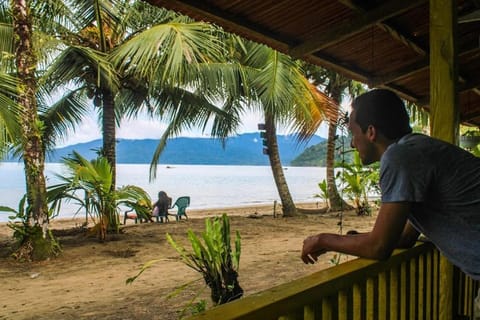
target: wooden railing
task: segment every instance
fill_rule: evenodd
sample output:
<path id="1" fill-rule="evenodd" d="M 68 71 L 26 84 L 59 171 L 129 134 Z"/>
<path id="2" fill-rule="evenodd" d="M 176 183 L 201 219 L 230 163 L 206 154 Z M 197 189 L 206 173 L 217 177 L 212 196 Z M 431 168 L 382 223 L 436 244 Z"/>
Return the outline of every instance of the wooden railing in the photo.
<path id="1" fill-rule="evenodd" d="M 454 267 L 452 291 L 445 295 L 440 291 L 440 255 L 431 243 L 420 243 L 408 250 L 396 250 L 390 259 L 381 262 L 364 259 L 356 259 L 250 296 L 211 309 L 191 319 L 217 319 L 221 320 L 236 319 L 280 319 L 284 320 L 297 319 L 368 319 L 390 320 L 405 319 L 473 319 L 473 300 L 479 285 Z M 451 297 L 450 301 L 444 302 L 446 297 Z M 467 318 L 458 318 L 458 314 Z"/>

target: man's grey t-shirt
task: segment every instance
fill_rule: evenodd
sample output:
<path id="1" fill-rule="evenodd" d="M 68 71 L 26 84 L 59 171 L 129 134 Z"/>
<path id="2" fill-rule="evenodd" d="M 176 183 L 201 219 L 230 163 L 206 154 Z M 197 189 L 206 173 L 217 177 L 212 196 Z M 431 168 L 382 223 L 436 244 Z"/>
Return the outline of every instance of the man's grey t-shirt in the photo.
<path id="1" fill-rule="evenodd" d="M 380 186 L 382 193 L 382 202 L 410 202 L 412 206 L 412 211 L 408 218 L 415 228 L 429 238 L 446 257 L 465 272 L 474 278 L 480 280 L 480 159 L 468 152 L 454 145 L 420 134 L 410 134 L 403 137 L 397 142 L 390 145 L 382 156 L 380 171 Z"/>

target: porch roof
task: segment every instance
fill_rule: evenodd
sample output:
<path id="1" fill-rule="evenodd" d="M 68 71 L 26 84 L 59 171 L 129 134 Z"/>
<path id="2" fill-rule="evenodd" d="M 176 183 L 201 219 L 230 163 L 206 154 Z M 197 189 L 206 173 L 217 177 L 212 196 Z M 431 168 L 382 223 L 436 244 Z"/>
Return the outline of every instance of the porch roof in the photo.
<path id="1" fill-rule="evenodd" d="M 429 1 L 423 0 L 339 0 L 335 1 L 327 0 L 247 0 L 145 0 L 149 3 L 179 12 L 195 19 L 214 23 L 229 31 L 254 41 L 265 44 L 279 51 L 338 72 L 350 78 L 367 84 L 372 87 L 393 89 L 402 97 L 428 110 L 430 98 L 429 27 Z M 458 89 L 459 95 L 460 122 L 480 127 L 480 2 L 476 0 L 458 0 L 457 4 L 458 12 L 457 35 L 457 61 L 459 73 Z"/>

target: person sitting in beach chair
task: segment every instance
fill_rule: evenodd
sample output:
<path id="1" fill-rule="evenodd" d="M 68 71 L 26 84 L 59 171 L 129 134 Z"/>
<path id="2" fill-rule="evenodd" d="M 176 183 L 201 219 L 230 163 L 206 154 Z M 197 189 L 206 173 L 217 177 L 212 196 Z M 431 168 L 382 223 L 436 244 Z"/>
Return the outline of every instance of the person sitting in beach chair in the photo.
<path id="1" fill-rule="evenodd" d="M 163 224 L 163 220 L 165 217 L 165 222 L 169 222 L 168 215 L 168 210 L 171 206 L 172 202 L 172 198 L 168 196 L 166 192 L 161 190 L 158 194 L 158 200 L 154 203 L 153 208 L 152 216 L 156 218 L 157 222 L 162 222 Z"/>
<path id="2" fill-rule="evenodd" d="M 141 199 L 136 202 L 127 202 L 126 205 L 131 208 L 124 212 L 124 219 L 123 224 L 125 225 L 127 219 L 133 219 L 136 225 L 137 222 L 143 223 L 141 222 L 153 222 L 153 219 L 151 215 L 152 209 L 151 205 L 149 200 L 145 199 Z"/>

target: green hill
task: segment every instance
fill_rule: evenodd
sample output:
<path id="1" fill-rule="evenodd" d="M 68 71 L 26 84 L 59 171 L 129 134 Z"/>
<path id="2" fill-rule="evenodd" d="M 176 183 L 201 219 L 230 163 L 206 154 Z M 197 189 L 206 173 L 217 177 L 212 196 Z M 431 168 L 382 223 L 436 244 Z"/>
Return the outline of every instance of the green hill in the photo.
<path id="1" fill-rule="evenodd" d="M 200 164 L 223 165 L 269 165 L 268 157 L 262 154 L 262 141 L 258 133 L 247 133 L 227 138 L 224 149 L 220 140 L 208 138 L 192 138 L 182 137 L 169 139 L 160 160 L 161 164 Z M 133 140 L 119 139 L 117 145 L 117 163 L 150 163 L 155 149 L 159 141 L 154 139 Z M 290 165 L 292 160 L 302 153 L 305 149 L 326 139 L 316 136 L 312 137 L 308 142 L 299 144 L 293 135 L 277 135 L 281 160 L 284 165 Z M 46 157 L 48 162 L 58 162 L 74 150 L 78 152 L 87 159 L 92 159 L 96 157 L 96 151 L 102 147 L 102 140 L 95 140 L 87 143 L 83 143 L 57 149 Z"/>
<path id="2" fill-rule="evenodd" d="M 291 166 L 319 166 L 326 167 L 327 139 L 315 145 L 311 146 L 307 148 L 299 155 L 291 161 Z M 341 162 L 343 158 L 344 161 L 351 162 L 352 157 L 350 152 L 344 153 L 344 151 L 350 150 L 350 143 L 348 138 L 340 137 L 336 142 L 335 162 Z"/>

